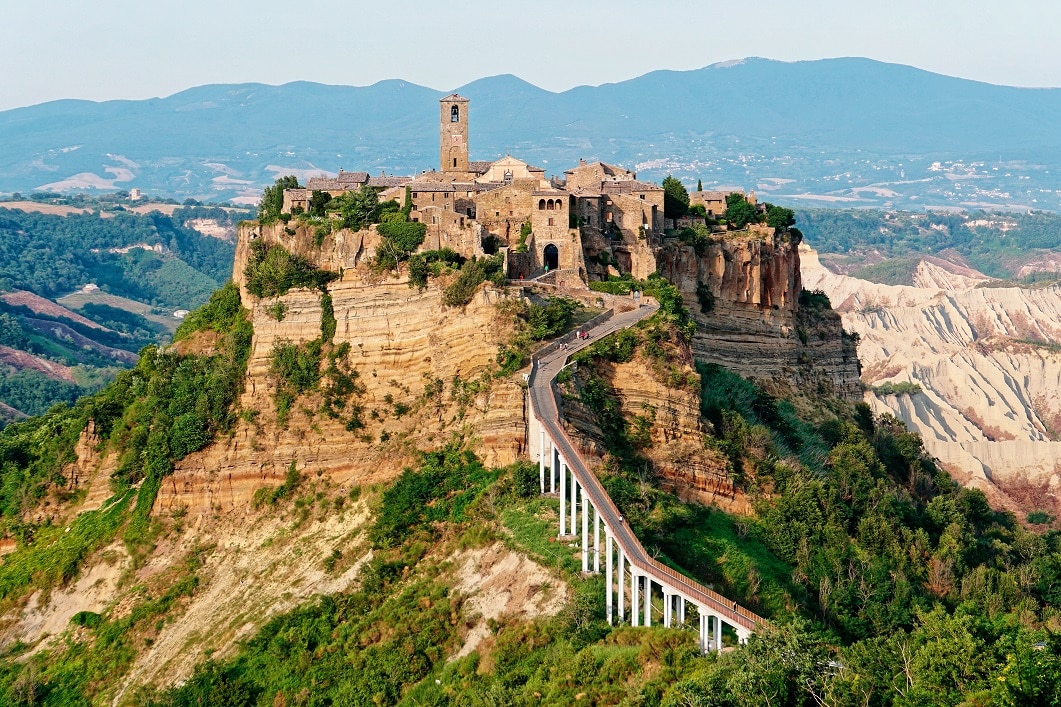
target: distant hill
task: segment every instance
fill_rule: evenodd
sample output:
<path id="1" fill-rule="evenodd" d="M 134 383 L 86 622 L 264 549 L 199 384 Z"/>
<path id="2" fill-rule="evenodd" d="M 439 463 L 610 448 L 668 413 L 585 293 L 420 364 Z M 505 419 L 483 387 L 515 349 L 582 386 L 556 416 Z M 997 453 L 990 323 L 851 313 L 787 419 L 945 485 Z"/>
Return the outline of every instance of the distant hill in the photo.
<path id="1" fill-rule="evenodd" d="M 693 183 L 757 186 L 780 202 L 911 206 L 922 204 L 1059 208 L 1055 176 L 1061 169 L 1061 89 L 1012 88 L 948 77 L 909 67 L 856 58 L 787 63 L 754 58 L 688 71 L 657 71 L 624 82 L 551 93 L 510 75 L 485 78 L 456 89 L 472 100 L 472 157 L 484 160 L 511 153 L 559 173 L 583 156 L 637 166 L 644 177 L 659 179 L 671 172 Z M 92 185 L 102 189 L 134 187 L 177 197 L 250 200 L 279 174 L 360 169 L 405 174 L 437 165 L 437 100 L 445 92 L 391 79 L 363 88 L 297 82 L 276 87 L 256 84 L 202 86 L 159 100 L 102 102 L 63 100 L 0 113 L 0 192 L 26 191 L 47 187 L 61 190 Z"/>

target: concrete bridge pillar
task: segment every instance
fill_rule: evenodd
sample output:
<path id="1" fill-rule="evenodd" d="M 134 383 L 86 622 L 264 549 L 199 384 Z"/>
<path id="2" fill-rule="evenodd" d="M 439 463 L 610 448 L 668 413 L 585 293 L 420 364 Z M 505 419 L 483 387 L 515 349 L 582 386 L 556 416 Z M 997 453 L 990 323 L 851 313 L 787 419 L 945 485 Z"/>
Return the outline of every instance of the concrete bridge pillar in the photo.
<path id="1" fill-rule="evenodd" d="M 589 573 L 589 549 L 588 533 L 589 505 L 587 500 L 585 487 L 583 487 L 581 495 L 582 499 L 581 516 L 581 548 L 582 570 L 583 574 Z"/>
<path id="2" fill-rule="evenodd" d="M 721 652 L 722 648 L 722 622 L 720 617 L 716 615 L 717 616 L 713 616 L 714 632 L 714 648 L 717 652 Z"/>
<path id="3" fill-rule="evenodd" d="M 638 593 L 639 583 L 639 578 L 634 570 L 634 566 L 630 564 L 631 586 L 630 584 L 631 592 L 630 605 L 631 619 L 631 627 L 639 627 L 639 597 Z"/>
<path id="4" fill-rule="evenodd" d="M 566 497 L 566 466 L 562 457 L 559 457 L 560 486 L 559 495 L 559 519 L 560 523 L 559 532 L 560 537 L 565 536 L 566 511 L 565 507 Z"/>
<path id="5" fill-rule="evenodd" d="M 651 623 L 652 605 L 651 607 L 652 582 L 650 576 L 645 575 L 644 598 L 644 627 L 651 627 Z"/>
<path id="6" fill-rule="evenodd" d="M 614 591 L 613 584 L 613 569 L 612 565 L 613 555 L 613 539 L 610 531 L 606 526 L 605 531 L 605 549 L 606 559 L 605 563 L 606 605 L 606 615 L 609 625 L 613 624 L 613 595 Z M 621 567 L 620 569 L 620 598 L 622 584 Z M 599 553 L 597 558 L 599 562 Z"/>
<path id="7" fill-rule="evenodd" d="M 577 511 L 578 481 L 573 469 L 571 469 L 569 478 L 571 495 L 570 500 L 570 526 L 572 535 L 577 533 Z"/>
<path id="8" fill-rule="evenodd" d="M 550 454 L 550 493 L 556 493 L 556 480 L 559 469 L 559 455 L 555 445 L 551 439 L 549 440 Z"/>
<path id="9" fill-rule="evenodd" d="M 593 570 L 594 574 L 600 574 L 600 511 L 593 505 Z M 611 588 L 611 582 L 607 585 Z"/>
<path id="10" fill-rule="evenodd" d="M 544 426 L 539 425 L 540 438 L 539 451 L 539 466 L 540 488 L 540 493 L 545 495 L 545 457 L 546 459 L 545 433 Z"/>
<path id="11" fill-rule="evenodd" d="M 617 558 L 618 570 L 617 575 L 618 595 L 617 599 L 618 609 L 618 620 L 621 622 L 624 618 L 624 591 L 625 585 L 624 562 L 624 555 L 621 547 L 617 547 Z"/>
<path id="12" fill-rule="evenodd" d="M 662 588 L 663 596 L 663 626 L 666 628 L 672 628 L 672 616 L 673 596 L 664 584 Z"/>

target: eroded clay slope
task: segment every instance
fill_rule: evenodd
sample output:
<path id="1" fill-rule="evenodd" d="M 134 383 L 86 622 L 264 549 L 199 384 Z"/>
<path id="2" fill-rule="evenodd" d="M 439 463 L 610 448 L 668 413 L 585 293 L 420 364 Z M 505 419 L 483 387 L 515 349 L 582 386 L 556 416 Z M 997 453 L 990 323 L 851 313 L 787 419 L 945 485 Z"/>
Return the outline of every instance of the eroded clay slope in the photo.
<path id="1" fill-rule="evenodd" d="M 845 328 L 860 335 L 859 354 L 863 367 L 862 380 L 869 386 L 909 381 L 920 385 L 921 393 L 892 395 L 866 394 L 866 399 L 877 412 L 890 411 L 922 434 L 928 449 L 962 482 L 984 489 L 995 503 L 1023 514 L 1038 508 L 1061 512 L 1061 380 L 1061 354 L 1055 345 L 1061 341 L 1061 288 L 1025 289 L 976 286 L 989 279 L 972 271 L 922 261 L 915 275 L 915 286 L 886 286 L 832 273 L 821 265 L 814 251 L 807 249 L 802 254 L 804 287 L 824 290 L 842 315 Z"/>

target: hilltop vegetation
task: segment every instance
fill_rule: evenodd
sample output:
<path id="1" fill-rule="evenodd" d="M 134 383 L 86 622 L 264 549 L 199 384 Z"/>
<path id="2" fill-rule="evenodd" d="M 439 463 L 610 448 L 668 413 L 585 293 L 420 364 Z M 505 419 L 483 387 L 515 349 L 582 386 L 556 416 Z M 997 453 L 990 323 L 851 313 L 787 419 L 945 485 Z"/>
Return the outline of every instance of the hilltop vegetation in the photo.
<path id="1" fill-rule="evenodd" d="M 993 213 L 975 211 L 964 213 L 813 209 L 796 211 L 797 222 L 809 245 L 823 254 L 838 254 L 834 261 L 847 267 L 854 276 L 885 284 L 910 284 L 914 269 L 922 256 L 957 256 L 972 267 L 991 277 L 1013 279 L 1021 266 L 1035 263 L 1056 248 L 1061 239 L 1061 216 L 1046 212 L 1016 213 Z M 1020 279 L 1025 285 L 1057 280 L 1057 274 L 1048 272 L 1028 275 Z M 864 263 L 869 255 L 877 262 Z"/>
<path id="2" fill-rule="evenodd" d="M 51 301 L 94 283 L 99 292 L 79 295 L 68 303 L 74 311 L 20 295 L 9 301 L 0 300 L 0 344 L 28 355 L 6 355 L 0 366 L 0 402 L 29 415 L 42 413 L 56 403 L 72 403 L 82 394 L 92 393 L 133 362 L 141 348 L 168 340 L 176 323 L 173 311 L 195 309 L 229 276 L 235 246 L 229 241 L 204 235 L 187 224 L 202 218 L 221 224 L 231 223 L 233 216 L 224 209 L 194 206 L 176 209 L 171 217 L 155 212 L 145 215 L 122 211 L 62 216 L 3 208 L 0 203 L 0 292 L 29 292 Z"/>

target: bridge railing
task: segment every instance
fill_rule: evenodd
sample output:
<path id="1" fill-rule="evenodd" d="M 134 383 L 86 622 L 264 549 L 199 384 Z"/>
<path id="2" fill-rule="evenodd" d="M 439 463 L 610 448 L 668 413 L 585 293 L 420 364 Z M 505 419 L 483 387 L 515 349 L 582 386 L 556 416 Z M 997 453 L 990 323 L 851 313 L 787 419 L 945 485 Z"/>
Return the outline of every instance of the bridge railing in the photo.
<path id="1" fill-rule="evenodd" d="M 657 582 L 678 585 L 673 588 L 688 594 L 699 593 L 700 597 L 688 596 L 690 600 L 705 599 L 716 605 L 710 608 L 734 624 L 748 629 L 766 623 L 764 619 L 707 587 L 652 558 L 631 531 L 630 536 L 635 546 L 628 547 L 619 533 L 613 533 L 614 538 L 632 565 L 642 572 L 654 576 Z M 603 516 L 618 519 L 623 518 L 621 513 L 599 481 L 582 458 L 575 443 L 561 426 L 557 425 L 557 432 L 575 454 L 575 458 L 567 460 L 583 486 L 592 489 L 591 496 L 596 496 L 605 507 Z M 532 359 L 529 387 L 533 392 L 540 365 L 540 359 L 558 350 L 560 342 L 574 339 L 573 335 L 569 335 L 536 352 Z M 614 310 L 609 310 L 583 325 L 586 330 L 605 322 L 614 315 Z M 554 380 L 549 380 L 549 392 L 553 397 L 559 415 L 559 391 Z M 540 424 L 545 424 L 535 396 L 531 393 L 531 405 Z"/>

